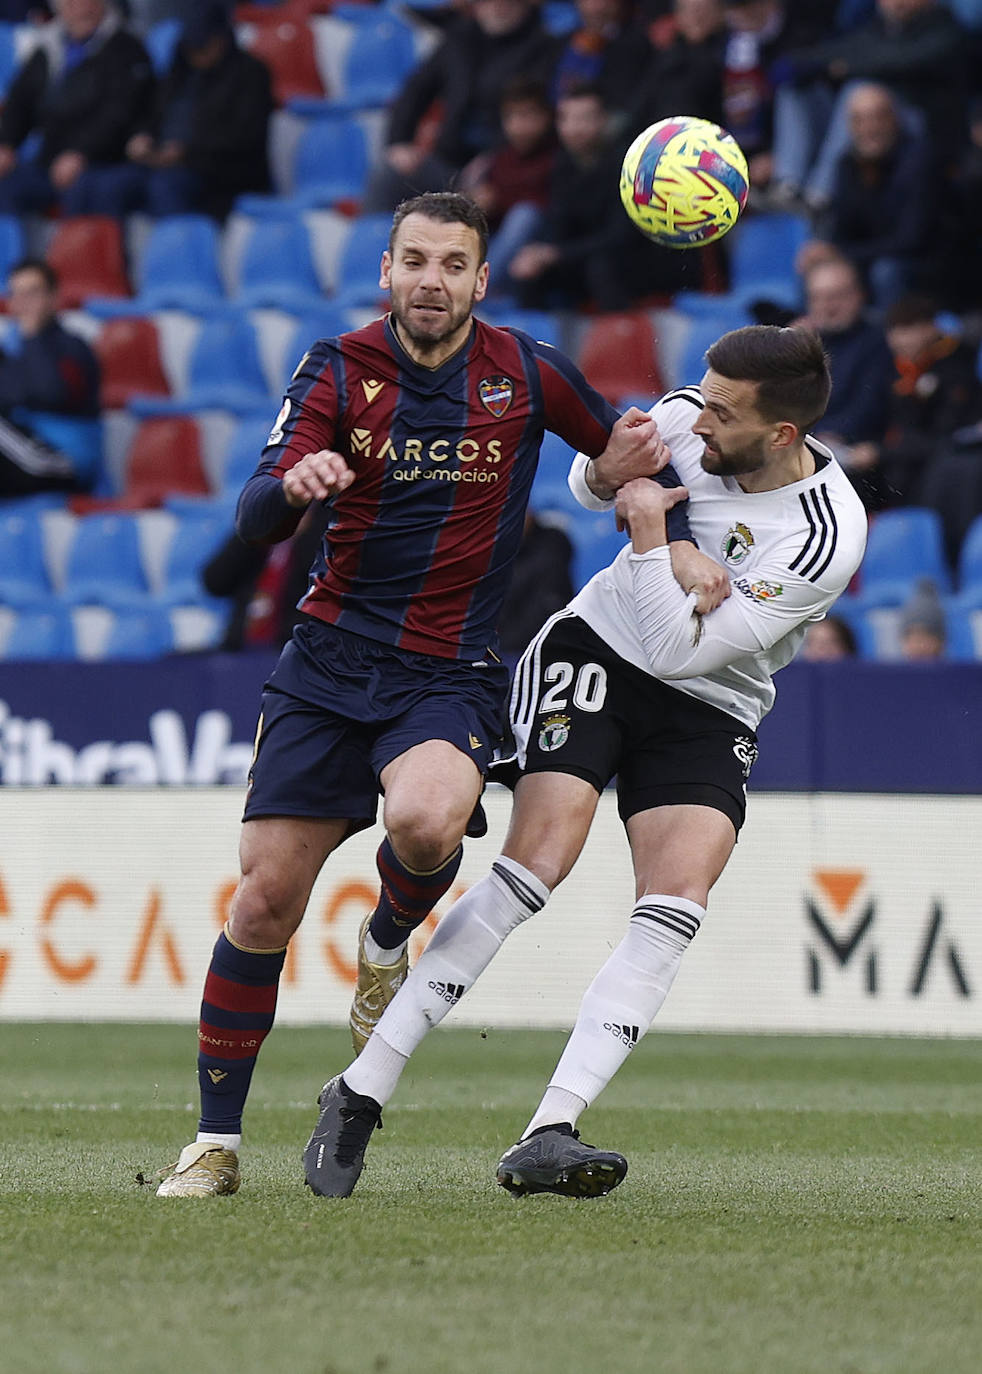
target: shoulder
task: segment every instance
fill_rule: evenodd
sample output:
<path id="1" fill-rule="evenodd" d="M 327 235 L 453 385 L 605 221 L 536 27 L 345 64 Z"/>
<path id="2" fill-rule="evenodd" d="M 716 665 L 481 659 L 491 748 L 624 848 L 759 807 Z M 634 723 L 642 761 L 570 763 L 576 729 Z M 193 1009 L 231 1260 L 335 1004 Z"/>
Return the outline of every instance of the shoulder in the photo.
<path id="1" fill-rule="evenodd" d="M 691 435 L 692 425 L 705 406 L 701 392 L 695 387 L 684 387 L 665 393 L 651 408 L 651 413 L 656 421 L 660 435 L 670 446 Z M 673 461 L 676 453 L 673 447 Z"/>
<path id="2" fill-rule="evenodd" d="M 868 522 L 866 512 L 848 477 L 836 461 L 830 458 L 809 483 L 803 484 L 796 494 L 801 516 L 790 542 L 793 547 L 788 569 L 813 585 L 843 590 L 857 569 L 865 550 Z M 828 453 L 811 440 L 812 447 Z"/>

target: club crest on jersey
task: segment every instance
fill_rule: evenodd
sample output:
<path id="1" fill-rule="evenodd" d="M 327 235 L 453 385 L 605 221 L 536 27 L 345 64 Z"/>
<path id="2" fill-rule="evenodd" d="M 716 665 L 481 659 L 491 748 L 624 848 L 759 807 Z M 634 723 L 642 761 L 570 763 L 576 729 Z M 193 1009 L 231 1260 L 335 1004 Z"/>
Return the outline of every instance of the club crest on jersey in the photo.
<path id="1" fill-rule="evenodd" d="M 738 566 L 744 562 L 755 542 L 752 532 L 742 522 L 738 522 L 727 531 L 722 541 L 721 550 L 724 561 L 731 566 Z"/>
<path id="2" fill-rule="evenodd" d="M 514 382 L 509 378 L 502 375 L 495 375 L 481 380 L 478 386 L 478 393 L 482 406 L 495 418 L 499 418 L 509 409 L 514 397 Z"/>
<path id="3" fill-rule="evenodd" d="M 538 740 L 539 748 L 544 752 L 551 752 L 559 749 L 566 743 L 569 737 L 570 718 L 565 715 L 559 714 L 548 717 L 543 721 Z"/>

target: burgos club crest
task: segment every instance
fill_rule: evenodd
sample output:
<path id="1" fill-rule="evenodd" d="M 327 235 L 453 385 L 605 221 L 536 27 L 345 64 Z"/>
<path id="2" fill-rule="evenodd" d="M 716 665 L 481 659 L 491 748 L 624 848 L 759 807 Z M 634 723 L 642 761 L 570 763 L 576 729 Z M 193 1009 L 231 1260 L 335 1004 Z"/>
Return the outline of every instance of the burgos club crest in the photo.
<path id="1" fill-rule="evenodd" d="M 744 562 L 755 542 L 754 537 L 748 527 L 739 522 L 728 530 L 722 541 L 721 550 L 724 561 L 731 566 L 738 566 Z"/>
<path id="2" fill-rule="evenodd" d="M 539 748 L 544 752 L 551 752 L 559 749 L 566 743 L 569 737 L 570 718 L 566 715 L 558 714 L 544 718 L 538 741 Z"/>
<path id="3" fill-rule="evenodd" d="M 495 418 L 499 418 L 507 411 L 511 404 L 514 396 L 514 382 L 509 378 L 502 375 L 497 375 L 482 379 L 478 386 L 478 393 L 482 406 Z"/>

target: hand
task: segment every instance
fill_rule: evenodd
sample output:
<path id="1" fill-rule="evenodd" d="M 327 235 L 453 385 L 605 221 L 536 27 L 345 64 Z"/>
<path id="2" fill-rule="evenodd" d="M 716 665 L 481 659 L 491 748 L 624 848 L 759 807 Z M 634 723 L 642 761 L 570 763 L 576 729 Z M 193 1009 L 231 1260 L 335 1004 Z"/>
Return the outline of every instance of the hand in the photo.
<path id="1" fill-rule="evenodd" d="M 0 176 L 4 176 L 8 174 L 16 164 L 17 160 L 17 155 L 16 151 L 12 146 L 0 144 Z"/>
<path id="2" fill-rule="evenodd" d="M 126 144 L 126 155 L 129 160 L 140 163 L 146 163 L 150 160 L 154 146 L 152 137 L 147 133 L 139 133 L 132 136 Z"/>
<path id="3" fill-rule="evenodd" d="M 347 489 L 354 480 L 355 474 L 341 454 L 328 450 L 322 450 L 316 453 L 308 454 L 286 472 L 282 480 L 282 488 L 288 504 L 295 508 L 304 508 L 314 501 L 324 500 Z"/>
<path id="4" fill-rule="evenodd" d="M 635 552 L 641 553 L 667 544 L 666 520 L 667 512 L 688 497 L 688 490 L 684 487 L 666 488 L 646 477 L 625 482 L 617 491 L 615 505 L 617 528 L 629 532 Z"/>
<path id="5" fill-rule="evenodd" d="M 155 166 L 159 168 L 168 168 L 178 165 L 183 161 L 185 149 L 183 144 L 175 140 L 169 140 L 160 146 L 155 157 Z"/>
<path id="6" fill-rule="evenodd" d="M 726 570 L 688 541 L 676 541 L 669 546 L 673 573 L 678 583 L 686 593 L 695 593 L 697 597 L 695 611 L 704 616 L 720 605 L 731 593 L 731 582 Z"/>
<path id="7" fill-rule="evenodd" d="M 69 189 L 77 180 L 87 166 L 87 160 L 83 153 L 72 150 L 66 150 L 57 156 L 50 165 L 49 174 L 51 182 L 57 190 L 62 191 Z"/>
<path id="8" fill-rule="evenodd" d="M 423 158 L 423 151 L 414 144 L 391 144 L 384 155 L 389 166 L 400 175 L 409 176 L 416 170 Z"/>
<path id="9" fill-rule="evenodd" d="M 659 434 L 656 423 L 651 415 L 632 405 L 618 420 L 611 431 L 606 448 L 587 468 L 586 475 L 587 484 L 596 496 L 608 499 L 625 483 L 636 478 L 656 475 L 671 461 L 671 453 Z"/>
<path id="10" fill-rule="evenodd" d="M 528 243 L 521 248 L 512 259 L 508 267 L 508 275 L 516 281 L 534 280 L 559 259 L 559 251 L 554 245 L 543 243 Z"/>

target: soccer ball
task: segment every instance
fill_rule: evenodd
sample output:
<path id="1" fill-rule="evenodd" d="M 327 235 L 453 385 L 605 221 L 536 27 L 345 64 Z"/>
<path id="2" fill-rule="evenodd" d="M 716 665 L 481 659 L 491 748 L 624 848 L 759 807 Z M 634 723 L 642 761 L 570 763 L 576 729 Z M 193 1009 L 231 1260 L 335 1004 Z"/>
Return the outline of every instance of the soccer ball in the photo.
<path id="1" fill-rule="evenodd" d="M 620 196 L 627 214 L 644 235 L 663 246 L 676 249 L 699 247 L 718 239 L 735 224 L 746 203 L 749 189 L 749 174 L 745 156 L 733 136 L 709 120 L 676 115 L 653 124 L 636 137 L 625 155 L 620 176 Z"/>

